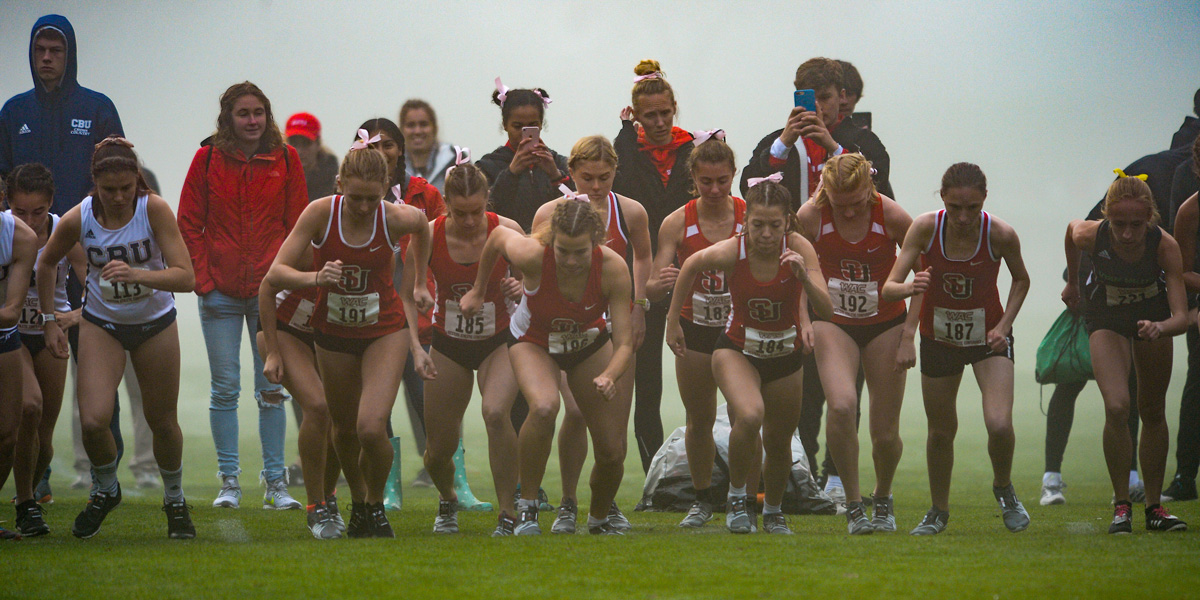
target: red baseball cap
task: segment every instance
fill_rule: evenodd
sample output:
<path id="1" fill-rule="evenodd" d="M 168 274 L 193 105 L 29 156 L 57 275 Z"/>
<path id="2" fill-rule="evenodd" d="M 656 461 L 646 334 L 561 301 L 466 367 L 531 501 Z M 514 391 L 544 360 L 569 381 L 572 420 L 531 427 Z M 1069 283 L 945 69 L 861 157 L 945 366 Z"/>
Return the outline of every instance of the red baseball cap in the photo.
<path id="1" fill-rule="evenodd" d="M 310 140 L 315 141 L 319 138 L 321 129 L 320 121 L 312 114 L 303 112 L 294 114 L 287 120 L 285 133 L 285 137 L 302 136 Z"/>

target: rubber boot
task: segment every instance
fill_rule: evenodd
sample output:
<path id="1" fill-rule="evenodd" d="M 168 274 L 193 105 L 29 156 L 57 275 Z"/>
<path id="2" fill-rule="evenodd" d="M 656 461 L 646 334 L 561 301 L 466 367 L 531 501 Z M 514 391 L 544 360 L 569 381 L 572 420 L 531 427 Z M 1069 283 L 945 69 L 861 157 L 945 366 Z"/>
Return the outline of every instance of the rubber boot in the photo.
<path id="1" fill-rule="evenodd" d="M 390 441 L 392 445 L 394 453 L 393 461 L 389 475 L 385 485 L 384 494 L 384 509 L 392 511 L 400 511 L 402 506 L 401 465 L 401 458 L 400 437 L 391 437 Z"/>
<path id="2" fill-rule="evenodd" d="M 464 451 L 461 438 L 458 447 L 453 456 L 453 462 L 455 466 L 454 484 L 458 500 L 458 509 L 463 511 L 484 512 L 489 512 L 493 510 L 492 504 L 478 500 L 473 494 L 466 477 Z"/>

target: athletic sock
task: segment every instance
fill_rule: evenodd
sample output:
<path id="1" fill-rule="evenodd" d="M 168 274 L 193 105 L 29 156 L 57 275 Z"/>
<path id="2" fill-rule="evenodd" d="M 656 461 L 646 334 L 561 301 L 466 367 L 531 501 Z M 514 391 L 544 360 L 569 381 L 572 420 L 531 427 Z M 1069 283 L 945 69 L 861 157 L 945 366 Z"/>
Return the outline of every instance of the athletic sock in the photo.
<path id="1" fill-rule="evenodd" d="M 607 515 L 602 519 L 596 519 L 589 513 L 588 517 L 587 522 L 589 529 L 601 526 L 609 522 Z"/>
<path id="2" fill-rule="evenodd" d="M 178 502 L 184 499 L 181 485 L 182 477 L 182 466 L 174 471 L 170 471 L 160 468 L 160 473 L 164 487 L 164 499 L 169 502 Z"/>
<path id="3" fill-rule="evenodd" d="M 1043 486 L 1049 486 L 1051 485 L 1058 486 L 1062 485 L 1062 477 L 1060 472 L 1056 472 L 1046 471 L 1043 476 Z"/>
<path id="4" fill-rule="evenodd" d="M 782 513 L 781 505 L 772 505 L 764 503 L 764 507 L 762 513 L 764 516 L 772 514 L 777 514 Z"/>
<path id="5" fill-rule="evenodd" d="M 743 486 L 736 488 L 730 485 L 728 492 L 728 498 L 732 500 L 733 498 L 746 496 L 746 488 L 744 484 Z"/>
<path id="6" fill-rule="evenodd" d="M 118 461 L 114 459 L 111 463 L 104 465 L 93 466 L 93 475 L 95 479 L 97 490 L 107 494 L 115 494 L 118 489 L 117 471 Z"/>
<path id="7" fill-rule="evenodd" d="M 1129 476 L 1129 486 L 1137 486 L 1141 481 L 1138 472 L 1135 470 L 1131 470 Z"/>
<path id="8" fill-rule="evenodd" d="M 839 475 L 830 475 L 827 480 L 825 488 L 827 490 L 834 488 L 839 488 L 843 487 L 842 482 Z"/>

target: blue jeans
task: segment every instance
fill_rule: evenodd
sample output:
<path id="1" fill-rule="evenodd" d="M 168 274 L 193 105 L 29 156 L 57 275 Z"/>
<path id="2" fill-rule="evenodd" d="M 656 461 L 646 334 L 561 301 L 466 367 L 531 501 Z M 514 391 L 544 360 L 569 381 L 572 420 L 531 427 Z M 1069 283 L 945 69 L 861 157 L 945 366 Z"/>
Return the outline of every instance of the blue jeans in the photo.
<path id="1" fill-rule="evenodd" d="M 237 409 L 240 392 L 240 348 L 243 322 L 247 325 L 254 363 L 255 394 L 259 409 L 259 432 L 262 445 L 263 470 L 262 475 L 268 482 L 284 477 L 284 443 L 286 428 L 286 415 L 282 402 L 274 404 L 263 401 L 264 391 L 276 397 L 282 392 L 280 385 L 270 384 L 263 374 L 263 363 L 257 348 L 256 333 L 258 318 L 258 298 L 239 299 L 225 295 L 218 291 L 213 291 L 198 298 L 199 312 L 209 360 L 211 381 L 210 422 L 217 454 L 219 473 L 224 476 L 235 476 L 240 474 L 238 447 L 239 433 Z"/>

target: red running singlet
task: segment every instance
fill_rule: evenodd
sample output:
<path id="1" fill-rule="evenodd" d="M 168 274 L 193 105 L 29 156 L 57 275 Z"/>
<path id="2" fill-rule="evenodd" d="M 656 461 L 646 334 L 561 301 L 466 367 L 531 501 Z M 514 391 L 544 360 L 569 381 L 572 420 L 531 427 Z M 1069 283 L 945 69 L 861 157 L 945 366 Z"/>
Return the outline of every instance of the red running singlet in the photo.
<path id="1" fill-rule="evenodd" d="M 314 313 L 319 287 L 310 287 L 297 290 L 282 290 L 276 296 L 276 320 L 302 332 L 312 333 L 313 329 L 311 320 Z"/>
<path id="2" fill-rule="evenodd" d="M 510 333 L 519 342 L 530 342 L 546 348 L 550 354 L 569 354 L 585 349 L 597 340 L 606 327 L 604 315 L 609 303 L 602 293 L 601 280 L 603 256 L 600 246 L 592 250 L 590 269 L 584 293 L 579 302 L 568 301 L 562 296 L 557 279 L 556 263 L 552 246 L 547 245 L 544 250 L 541 279 L 538 289 L 532 291 L 526 290 L 521 302 L 510 323 Z"/>
<path id="3" fill-rule="evenodd" d="M 611 191 L 608 195 L 606 238 L 605 244 L 623 258 L 628 258 L 629 247 L 627 226 L 620 208 L 619 198 Z"/>
<path id="4" fill-rule="evenodd" d="M 406 325 L 401 300 L 393 286 L 395 247 L 388 233 L 383 203 L 379 205 L 374 222 L 372 236 L 364 245 L 352 246 L 344 240 L 341 224 L 342 196 L 333 197 L 329 222 L 321 244 L 313 244 L 314 264 L 323 266 L 328 261 L 342 260 L 343 272 L 340 281 L 330 288 L 320 288 L 313 318 L 314 328 L 327 335 L 346 338 L 373 339 L 401 330 Z"/>
<path id="5" fill-rule="evenodd" d="M 968 259 L 958 260 L 946 258 L 944 248 L 945 226 L 945 209 L 936 212 L 935 231 L 929 245 L 922 255 L 922 269 L 932 267 L 930 289 L 925 293 L 922 307 L 920 329 L 922 335 L 947 345 L 961 347 L 986 346 L 986 333 L 997 325 L 1003 314 L 996 282 L 1001 261 L 992 251 L 990 241 L 990 214 L 982 211 L 979 240 L 976 250 Z"/>
<path id="6" fill-rule="evenodd" d="M 731 312 L 732 302 L 724 271 L 704 271 L 697 275 L 689 297 L 685 299 L 681 312 L 681 317 L 701 326 L 712 327 L 726 327 Z M 698 212 L 698 199 L 693 199 L 685 205 L 685 227 L 683 239 L 677 247 L 676 264 L 681 266 L 688 257 L 697 252 L 711 246 L 714 242 L 705 237 L 701 230 Z M 745 201 L 734 196 L 734 228 L 723 240 L 741 233 L 744 227 Z"/>
<path id="7" fill-rule="evenodd" d="M 434 325 L 441 333 L 453 338 L 469 341 L 486 340 L 509 327 L 509 314 L 500 281 L 508 275 L 508 264 L 502 260 L 497 261 L 488 279 L 488 291 L 480 311 L 473 317 L 464 317 L 459 308 L 459 300 L 473 287 L 478 269 L 477 263 L 463 264 L 455 262 L 450 255 L 447 240 L 445 216 L 440 216 L 434 221 L 429 269 L 436 283 L 437 295 L 434 316 Z M 499 224 L 499 218 L 495 213 L 487 212 L 487 231 L 489 235 Z"/>
<path id="8" fill-rule="evenodd" d="M 905 313 L 904 301 L 888 302 L 880 301 L 879 290 L 891 271 L 896 258 L 897 245 L 886 233 L 882 200 L 879 196 L 872 209 L 869 228 L 865 237 L 856 243 L 847 242 L 835 228 L 831 206 L 827 204 L 821 208 L 821 224 L 814 247 L 818 254 L 821 270 L 827 281 L 834 312 L 832 322 L 845 325 L 869 325 L 888 322 Z"/>
<path id="9" fill-rule="evenodd" d="M 790 267 L 780 264 L 775 276 L 769 282 L 760 282 L 754 277 L 750 267 L 745 236 L 739 239 L 739 257 L 729 279 L 729 286 L 732 299 L 732 312 L 725 334 L 734 345 L 742 349 L 744 354 L 761 359 L 775 358 L 789 355 L 795 352 L 799 320 L 799 304 L 803 283 L 794 276 Z"/>

